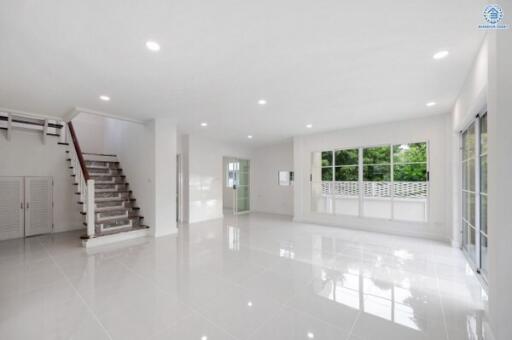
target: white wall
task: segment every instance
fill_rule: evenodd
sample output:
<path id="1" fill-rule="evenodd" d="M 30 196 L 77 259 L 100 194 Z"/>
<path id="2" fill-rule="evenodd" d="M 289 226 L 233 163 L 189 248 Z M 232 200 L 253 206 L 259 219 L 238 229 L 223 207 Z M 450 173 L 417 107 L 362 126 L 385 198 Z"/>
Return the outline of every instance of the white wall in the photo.
<path id="1" fill-rule="evenodd" d="M 294 220 L 335 225 L 367 230 L 437 239 L 448 241 L 452 239 L 451 200 L 451 171 L 448 161 L 452 141 L 448 132 L 451 117 L 446 115 L 432 117 L 364 127 L 347 129 L 334 132 L 316 134 L 294 138 L 294 168 L 295 172 L 294 203 Z M 311 190 L 310 186 L 311 158 L 312 152 L 333 149 L 388 144 L 408 143 L 428 141 L 430 150 L 429 158 L 430 164 L 430 196 L 428 218 L 428 223 L 405 222 L 315 213 L 311 211 Z"/>
<path id="2" fill-rule="evenodd" d="M 68 147 L 58 144 L 59 138 L 48 136 L 46 145 L 42 143 L 42 132 L 18 129 L 14 129 L 12 133 L 12 138 L 9 142 L 5 137 L 4 133 L 0 133 L 0 176 L 51 176 L 54 180 L 53 198 L 54 202 L 53 214 L 54 218 L 54 232 L 64 231 L 84 228 L 82 224 L 83 220 L 80 214 L 80 206 L 77 204 L 78 196 L 74 194 L 75 190 L 65 151 Z"/>
<path id="3" fill-rule="evenodd" d="M 222 177 L 223 181 L 223 208 L 226 209 L 233 209 L 234 197 L 234 189 L 227 186 L 227 178 L 226 174 L 227 174 L 228 163 L 230 162 L 230 158 L 228 157 L 224 157 L 223 160 L 223 173 Z"/>
<path id="4" fill-rule="evenodd" d="M 251 198 L 252 202 L 252 211 L 255 211 L 288 215 L 293 215 L 293 186 L 280 186 L 278 183 L 278 171 L 293 171 L 294 167 L 293 156 L 293 140 L 286 141 L 256 149 L 253 153 L 252 171 L 253 175 L 253 186 Z"/>
<path id="5" fill-rule="evenodd" d="M 82 152 L 91 153 L 108 154 L 107 150 L 109 143 L 105 143 L 108 137 L 107 127 L 106 123 L 109 119 L 101 116 L 83 113 L 81 113 L 72 119 L 73 126 L 80 144 Z"/>
<path id="6" fill-rule="evenodd" d="M 225 156 L 242 158 L 251 160 L 251 154 L 249 149 L 239 146 L 209 139 L 195 135 L 183 136 L 183 144 L 188 146 L 187 164 L 188 168 L 188 175 L 185 182 L 188 183 L 188 211 L 185 220 L 191 223 L 219 218 L 223 217 L 223 157 Z"/>
<path id="7" fill-rule="evenodd" d="M 512 257 L 512 206 L 510 196 L 512 189 L 512 135 L 511 131 L 512 125 L 512 29 L 489 33 L 489 85 L 488 108 L 488 138 L 489 144 L 488 157 L 488 186 L 489 202 L 488 210 L 489 238 L 489 310 L 491 322 L 496 340 L 507 339 L 512 339 L 512 324 L 510 316 L 510 309 L 512 305 L 512 266 L 510 261 Z M 512 13 L 512 1 L 501 2 L 504 13 Z M 512 24 L 508 15 L 506 24 Z"/>
<path id="8" fill-rule="evenodd" d="M 154 235 L 157 237 L 175 233 L 177 232 L 176 223 L 176 165 L 177 143 L 177 134 L 176 127 L 172 120 L 166 119 L 158 119 L 154 121 L 154 170 L 155 214 Z"/>

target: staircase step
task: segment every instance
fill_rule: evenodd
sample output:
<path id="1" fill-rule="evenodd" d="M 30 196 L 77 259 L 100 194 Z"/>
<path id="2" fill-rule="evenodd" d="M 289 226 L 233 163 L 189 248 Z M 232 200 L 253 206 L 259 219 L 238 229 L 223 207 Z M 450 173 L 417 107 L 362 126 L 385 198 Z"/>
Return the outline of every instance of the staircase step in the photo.
<path id="1" fill-rule="evenodd" d="M 97 194 L 118 193 L 129 193 L 133 192 L 131 190 L 121 189 L 96 189 L 95 192 Z"/>
<path id="2" fill-rule="evenodd" d="M 95 202 L 96 204 L 101 203 L 105 203 L 122 202 L 133 202 L 137 200 L 134 198 L 111 198 L 113 199 L 108 199 L 97 201 L 99 200 L 95 200 Z M 83 204 L 82 200 L 77 203 L 82 204 Z"/>
<path id="3" fill-rule="evenodd" d="M 135 217 L 137 216 L 133 214 L 137 214 L 140 209 L 139 207 L 133 207 L 127 206 L 129 207 L 119 206 L 113 206 L 109 207 L 105 207 L 101 208 L 96 207 L 95 210 L 96 215 L 102 213 L 102 214 L 109 213 L 116 214 L 120 214 L 125 212 L 128 211 L 130 217 Z M 85 216 L 88 214 L 85 212 L 81 211 L 80 214 Z"/>

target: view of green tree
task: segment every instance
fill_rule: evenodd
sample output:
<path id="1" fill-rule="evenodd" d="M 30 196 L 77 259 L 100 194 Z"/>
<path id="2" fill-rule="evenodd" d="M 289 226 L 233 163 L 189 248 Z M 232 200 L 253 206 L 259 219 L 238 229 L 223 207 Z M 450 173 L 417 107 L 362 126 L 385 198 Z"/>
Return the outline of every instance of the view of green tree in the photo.
<path id="1" fill-rule="evenodd" d="M 326 168 L 322 168 L 322 181 L 332 181 L 333 179 L 333 168 L 331 167 L 324 167 Z"/>
<path id="2" fill-rule="evenodd" d="M 391 181 L 391 152 L 393 159 L 393 180 L 405 182 L 427 181 L 427 143 L 399 144 L 391 146 L 383 146 L 363 148 L 363 181 Z M 359 181 L 359 175 L 358 167 L 359 157 L 359 149 L 345 149 L 347 150 L 323 151 L 321 155 L 322 173 L 321 171 L 322 181 Z"/>
<path id="3" fill-rule="evenodd" d="M 359 150 L 357 149 L 350 149 L 348 150 L 337 150 L 335 153 L 335 164 L 336 166 L 347 165 L 357 165 L 358 163 L 358 156 Z"/>
<path id="4" fill-rule="evenodd" d="M 391 151 L 390 146 L 382 146 L 378 147 L 364 148 L 363 151 L 363 162 L 365 165 L 382 164 L 390 164 L 390 153 Z"/>
<path id="5" fill-rule="evenodd" d="M 367 165 L 363 167 L 363 180 L 366 181 L 390 181 L 391 179 L 390 175 L 391 173 L 391 166 L 389 165 Z"/>
<path id="6" fill-rule="evenodd" d="M 322 167 L 328 166 L 332 166 L 333 158 L 333 151 L 323 151 L 321 155 L 322 159 Z"/>
<path id="7" fill-rule="evenodd" d="M 421 182 L 427 181 L 427 172 L 426 163 L 419 163 L 417 164 L 400 164 L 394 166 L 394 181 L 401 181 L 408 182 L 423 181 Z"/>
<path id="8" fill-rule="evenodd" d="M 341 167 L 336 167 L 335 170 L 335 180 L 338 181 L 358 181 L 358 166 L 343 166 Z"/>
<path id="9" fill-rule="evenodd" d="M 393 148 L 394 174 L 393 172 L 394 181 L 403 181 L 408 182 L 423 181 L 427 181 L 427 143 L 412 143 L 410 144 L 406 144 L 394 145 Z"/>
<path id="10" fill-rule="evenodd" d="M 427 163 L 427 143 L 413 143 L 411 144 L 402 144 L 393 146 L 393 158 L 394 164 L 409 163 Z"/>

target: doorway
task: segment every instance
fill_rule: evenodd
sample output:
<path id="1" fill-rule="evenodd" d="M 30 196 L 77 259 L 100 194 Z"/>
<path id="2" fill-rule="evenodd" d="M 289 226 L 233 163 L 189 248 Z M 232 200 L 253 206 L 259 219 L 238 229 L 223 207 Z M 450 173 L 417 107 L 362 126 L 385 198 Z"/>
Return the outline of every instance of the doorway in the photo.
<path id="1" fill-rule="evenodd" d="M 243 214 L 250 212 L 250 161 L 246 159 L 242 159 L 233 157 L 224 157 L 223 161 L 224 177 L 223 202 L 223 208 L 236 215 Z"/>

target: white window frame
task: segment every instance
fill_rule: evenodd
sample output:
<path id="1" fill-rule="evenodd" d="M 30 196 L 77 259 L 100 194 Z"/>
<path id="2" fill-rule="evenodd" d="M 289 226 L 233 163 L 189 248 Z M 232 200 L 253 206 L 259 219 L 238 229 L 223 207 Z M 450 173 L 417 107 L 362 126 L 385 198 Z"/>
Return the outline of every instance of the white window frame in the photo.
<path id="1" fill-rule="evenodd" d="M 358 175 L 359 197 L 359 215 L 348 215 L 341 213 L 337 213 L 334 202 L 330 212 L 313 212 L 323 215 L 333 215 L 351 217 L 355 217 L 367 219 L 387 220 L 403 222 L 426 224 L 430 222 L 430 143 L 427 139 L 420 141 L 414 141 L 403 143 L 392 143 L 369 145 L 354 147 L 343 147 L 313 152 L 313 154 L 320 153 L 320 158 L 322 152 L 332 152 L 332 163 L 331 167 L 333 172 L 331 181 L 326 181 L 320 180 L 320 182 L 312 182 L 313 162 L 310 162 L 310 190 L 314 183 L 335 183 L 336 179 L 335 168 L 336 170 L 335 157 L 336 151 L 349 150 L 358 150 Z M 394 163 L 393 146 L 407 144 L 418 144 L 420 143 L 426 144 L 426 153 L 427 189 L 425 215 L 425 221 L 412 221 L 396 218 L 394 212 L 394 201 L 395 197 L 394 190 Z M 390 147 L 390 172 L 391 194 L 390 198 L 391 208 L 391 218 L 387 218 L 369 217 L 364 215 L 364 171 L 363 150 L 369 148 L 374 148 L 376 147 Z M 320 179 L 322 179 L 322 169 L 327 167 L 320 165 Z M 336 196 L 331 194 L 332 197 Z"/>

